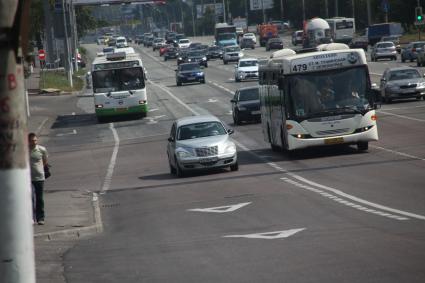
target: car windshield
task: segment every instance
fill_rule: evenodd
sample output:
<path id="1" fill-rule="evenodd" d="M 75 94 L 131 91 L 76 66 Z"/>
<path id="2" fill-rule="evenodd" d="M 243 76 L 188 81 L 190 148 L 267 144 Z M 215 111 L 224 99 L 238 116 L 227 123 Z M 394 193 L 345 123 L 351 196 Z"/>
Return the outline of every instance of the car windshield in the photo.
<path id="1" fill-rule="evenodd" d="M 320 117 L 338 114 L 351 113 L 358 113 L 369 109 L 369 103 L 367 99 L 368 81 L 365 67 L 355 67 L 343 70 L 336 70 L 289 76 L 285 83 L 289 95 L 288 96 L 292 109 L 289 110 L 293 116 L 299 119 L 307 119 L 313 117 Z"/>
<path id="2" fill-rule="evenodd" d="M 217 46 L 213 46 L 215 47 L 209 47 L 208 50 L 211 51 L 218 51 L 221 49 Z"/>
<path id="3" fill-rule="evenodd" d="M 189 43 L 189 40 L 187 39 L 182 39 L 178 42 L 181 43 L 186 44 L 184 43 Z"/>
<path id="4" fill-rule="evenodd" d="M 179 66 L 181 71 L 195 71 L 199 70 L 200 72 L 200 69 L 199 64 L 183 64 Z"/>
<path id="5" fill-rule="evenodd" d="M 390 74 L 389 79 L 390 81 L 399 80 L 410 79 L 421 78 L 420 74 L 417 70 L 413 69 L 412 70 L 408 69 L 410 70 L 402 70 L 392 71 Z"/>
<path id="6" fill-rule="evenodd" d="M 258 88 L 250 88 L 252 89 L 248 89 L 240 90 L 239 97 L 239 101 L 243 101 L 258 100 L 259 98 L 259 92 Z"/>
<path id="7" fill-rule="evenodd" d="M 142 68 L 138 67 L 133 68 L 117 69 L 110 70 L 106 70 L 94 71 L 92 75 L 93 81 L 93 89 L 95 93 L 109 92 L 114 91 L 121 91 L 130 90 L 141 89 L 145 87 L 143 72 Z"/>
<path id="8" fill-rule="evenodd" d="M 164 39 L 160 38 L 157 39 L 156 38 L 154 42 L 157 43 L 164 41 L 166 41 Z"/>
<path id="9" fill-rule="evenodd" d="M 224 33 L 220 34 L 216 37 L 218 37 L 218 40 L 227 40 L 236 39 L 236 38 L 235 34 L 231 33 Z"/>
<path id="10" fill-rule="evenodd" d="M 240 48 L 236 46 L 232 47 L 228 47 L 226 48 L 226 52 L 236 52 L 240 51 Z"/>
<path id="11" fill-rule="evenodd" d="M 201 50 L 197 51 L 192 51 L 188 53 L 188 57 L 200 57 L 206 55 L 204 54 L 206 53 Z"/>
<path id="12" fill-rule="evenodd" d="M 249 67 L 256 66 L 258 65 L 258 61 L 256 60 L 251 60 L 249 61 L 240 61 L 239 63 L 239 67 Z"/>
<path id="13" fill-rule="evenodd" d="M 425 44 L 424 42 L 420 42 L 422 43 L 415 43 L 413 44 L 413 48 L 420 48 L 424 46 Z"/>
<path id="14" fill-rule="evenodd" d="M 126 39 L 117 39 L 117 41 L 115 42 L 120 43 L 125 43 Z"/>
<path id="15" fill-rule="evenodd" d="M 244 34 L 244 37 L 254 37 L 254 34 L 252 33 L 248 33 Z"/>
<path id="16" fill-rule="evenodd" d="M 107 48 L 103 48 L 103 53 L 113 53 L 114 52 L 114 48 L 113 47 L 109 47 Z"/>
<path id="17" fill-rule="evenodd" d="M 184 125 L 178 128 L 177 136 L 177 140 L 184 140 L 200 138 L 212 136 L 223 135 L 227 134 L 226 130 L 220 122 L 214 121 L 209 122 L 205 122 L 192 124 L 188 125 Z"/>
<path id="18" fill-rule="evenodd" d="M 387 48 L 394 47 L 394 44 L 392 43 L 380 43 L 382 44 L 378 44 L 377 47 L 378 48 Z"/>
<path id="19" fill-rule="evenodd" d="M 281 39 L 277 38 L 273 38 L 269 40 L 271 41 L 269 42 L 278 43 L 282 42 Z"/>

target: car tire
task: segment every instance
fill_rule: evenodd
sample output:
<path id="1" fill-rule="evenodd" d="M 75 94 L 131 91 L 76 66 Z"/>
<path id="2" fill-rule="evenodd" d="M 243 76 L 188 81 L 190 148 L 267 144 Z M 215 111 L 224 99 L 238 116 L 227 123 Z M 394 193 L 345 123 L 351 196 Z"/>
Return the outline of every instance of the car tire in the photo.
<path id="1" fill-rule="evenodd" d="M 239 80 L 236 76 L 235 78 L 235 82 L 240 82 L 240 78 Z"/>
<path id="2" fill-rule="evenodd" d="M 255 46 L 252 46 L 251 49 L 255 49 Z"/>
<path id="3" fill-rule="evenodd" d="M 358 142 L 357 145 L 358 150 L 361 151 L 367 151 L 368 149 L 368 142 Z"/>
<path id="4" fill-rule="evenodd" d="M 206 62 L 205 67 L 206 68 L 208 68 L 208 64 Z"/>
<path id="5" fill-rule="evenodd" d="M 417 67 L 420 67 L 421 65 L 421 64 L 419 60 L 417 60 Z"/>
<path id="6" fill-rule="evenodd" d="M 175 173 L 178 178 L 184 177 L 184 172 L 179 165 L 177 161 L 178 160 L 175 160 L 176 168 L 175 166 L 176 173 Z"/>
<path id="7" fill-rule="evenodd" d="M 233 115 L 233 119 L 234 125 L 240 125 L 241 123 L 240 119 L 239 118 L 238 112 L 236 110 L 235 113 Z"/>
<path id="8" fill-rule="evenodd" d="M 167 57 L 164 56 L 164 61 L 167 61 Z"/>
<path id="9" fill-rule="evenodd" d="M 235 164 L 230 165 L 230 170 L 233 171 L 238 171 L 239 168 L 238 163 L 237 161 Z"/>
<path id="10" fill-rule="evenodd" d="M 172 165 L 170 161 L 169 160 L 169 164 L 170 174 L 175 175 L 176 174 L 176 170 Z"/>
<path id="11" fill-rule="evenodd" d="M 401 62 L 404 63 L 405 62 L 405 58 L 401 57 Z"/>
<path id="12" fill-rule="evenodd" d="M 223 59 L 223 64 L 226 65 L 228 64 L 228 62 L 224 60 Z"/>
<path id="13" fill-rule="evenodd" d="M 181 86 L 183 84 L 179 81 L 177 81 L 176 84 L 177 86 Z"/>
<path id="14" fill-rule="evenodd" d="M 200 82 L 200 83 L 205 84 L 206 80 L 205 82 L 205 78 L 203 78 Z"/>

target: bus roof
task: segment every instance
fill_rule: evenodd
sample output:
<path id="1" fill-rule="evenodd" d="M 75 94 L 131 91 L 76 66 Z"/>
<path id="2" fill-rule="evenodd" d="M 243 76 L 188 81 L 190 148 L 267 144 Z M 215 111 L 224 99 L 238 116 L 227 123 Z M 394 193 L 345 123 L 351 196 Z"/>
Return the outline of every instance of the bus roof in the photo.
<path id="1" fill-rule="evenodd" d="M 275 55 L 264 64 L 264 63 L 259 66 L 260 71 L 269 70 L 278 70 L 284 74 L 292 74 L 299 73 L 316 72 L 336 69 L 355 66 L 367 65 L 366 57 L 363 49 L 348 49 L 332 50 L 331 48 L 326 51 L 318 51 L 298 54 L 294 54 L 291 52 L 283 52 Z"/>
<path id="2" fill-rule="evenodd" d="M 92 64 L 92 70 L 94 71 L 102 69 L 105 69 L 106 64 L 111 64 L 111 66 L 117 66 L 118 69 L 120 65 L 123 68 L 127 67 L 131 67 L 135 65 L 133 65 L 125 64 L 131 62 L 137 61 L 138 66 L 144 67 L 143 66 L 143 65 L 141 57 L 138 53 L 131 53 L 120 52 L 116 53 L 108 54 L 106 56 L 102 56 L 98 57 L 95 58 Z M 116 64 L 118 63 L 122 63 L 123 62 L 124 64 Z M 102 65 L 102 67 L 100 66 L 98 65 Z"/>

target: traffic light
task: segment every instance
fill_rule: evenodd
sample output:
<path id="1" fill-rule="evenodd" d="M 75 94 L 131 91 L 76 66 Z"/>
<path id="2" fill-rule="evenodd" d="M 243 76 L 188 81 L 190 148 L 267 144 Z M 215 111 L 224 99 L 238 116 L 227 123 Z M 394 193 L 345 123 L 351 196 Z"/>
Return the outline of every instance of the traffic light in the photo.
<path id="1" fill-rule="evenodd" d="M 420 23 L 423 23 L 424 21 L 424 16 L 422 12 L 422 7 L 416 7 L 415 9 L 416 21 Z"/>

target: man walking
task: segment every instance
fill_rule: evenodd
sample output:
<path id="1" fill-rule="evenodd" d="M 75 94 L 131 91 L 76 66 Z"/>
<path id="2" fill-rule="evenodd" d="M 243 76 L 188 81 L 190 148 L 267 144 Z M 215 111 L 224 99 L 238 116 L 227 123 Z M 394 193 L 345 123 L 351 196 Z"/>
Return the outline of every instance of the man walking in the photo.
<path id="1" fill-rule="evenodd" d="M 36 197 L 33 197 L 33 206 L 35 215 L 34 220 L 40 225 L 44 225 L 44 220 L 45 216 L 44 211 L 44 199 L 43 192 L 44 188 L 45 174 L 44 167 L 47 166 L 47 160 L 48 154 L 46 148 L 42 146 L 38 145 L 38 139 L 35 133 L 29 133 L 28 138 L 30 157 L 31 179 L 34 191 L 33 194 Z"/>

